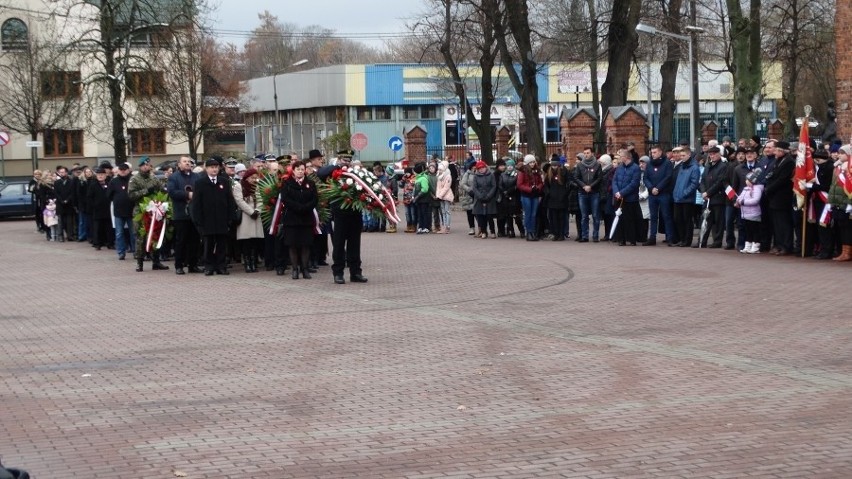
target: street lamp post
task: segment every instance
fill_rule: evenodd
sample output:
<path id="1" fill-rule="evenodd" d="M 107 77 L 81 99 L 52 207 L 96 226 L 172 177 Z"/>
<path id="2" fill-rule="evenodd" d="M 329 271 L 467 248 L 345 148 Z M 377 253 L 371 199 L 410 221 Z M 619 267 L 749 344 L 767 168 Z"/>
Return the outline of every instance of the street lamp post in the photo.
<path id="1" fill-rule="evenodd" d="M 285 71 L 280 71 L 273 74 L 273 94 L 275 113 L 275 122 L 276 122 L 274 130 L 273 141 L 276 147 L 277 156 L 281 156 L 281 141 L 280 134 L 281 136 L 280 127 L 281 129 L 280 112 L 278 106 L 277 83 L 277 76 Z M 297 67 L 305 64 L 310 61 L 307 59 L 302 59 L 290 65 L 290 67 Z"/>
<path id="2" fill-rule="evenodd" d="M 656 29 L 655 27 L 641 23 L 636 26 L 637 32 L 653 35 L 659 35 L 671 37 L 688 43 L 688 55 L 690 66 L 690 146 L 693 152 L 697 150 L 696 136 L 697 130 L 696 126 L 698 95 L 697 88 L 697 79 L 696 68 L 692 68 L 695 61 L 693 51 L 693 35 L 682 35 Z M 703 27 L 687 26 L 684 29 L 691 33 L 700 33 L 704 31 Z"/>

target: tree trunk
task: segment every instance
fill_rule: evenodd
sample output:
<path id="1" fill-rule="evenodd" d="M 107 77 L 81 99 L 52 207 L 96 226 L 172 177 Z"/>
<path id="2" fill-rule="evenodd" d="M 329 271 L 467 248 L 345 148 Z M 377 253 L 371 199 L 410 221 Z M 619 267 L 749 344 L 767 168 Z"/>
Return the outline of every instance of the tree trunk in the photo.
<path id="1" fill-rule="evenodd" d="M 614 0 L 611 21 L 607 37 L 608 45 L 608 69 L 606 79 L 602 87 L 602 111 L 604 118 L 610 107 L 626 105 L 627 100 L 632 56 L 637 47 L 638 39 L 635 29 L 638 23 L 641 4 L 641 0 Z"/>
<path id="2" fill-rule="evenodd" d="M 734 103 L 736 130 L 736 136 L 740 138 L 749 138 L 754 134 L 756 114 L 752 104 L 754 98 L 760 96 L 762 80 L 762 58 L 760 32 L 760 0 L 750 0 L 750 14 L 748 18 L 744 17 L 738 0 L 726 0 L 729 14 L 731 42 L 733 61 L 732 76 L 735 87 L 734 92 Z"/>
<path id="3" fill-rule="evenodd" d="M 116 55 L 119 51 L 120 46 L 115 43 L 117 35 L 117 28 L 115 16 L 114 5 L 108 1 L 101 4 L 100 20 L 101 40 L 103 45 L 104 63 L 104 72 L 108 93 L 108 102 L 111 115 L 111 135 L 113 140 L 115 163 L 119 165 L 127 162 L 127 144 L 124 134 L 125 119 L 122 101 L 122 83 L 126 80 L 124 71 L 116 65 Z M 131 10 L 131 26 L 135 9 L 135 1 Z"/>
<path id="4" fill-rule="evenodd" d="M 789 0 L 790 4 L 791 14 L 789 19 L 790 23 L 789 55 L 787 59 L 785 80 L 787 83 L 786 87 L 782 89 L 782 97 L 787 107 L 787 120 L 785 124 L 785 134 L 789 137 L 798 137 L 795 123 L 798 107 L 797 87 L 799 74 L 798 64 L 799 60 L 799 15 L 798 0 Z"/>
<path id="5" fill-rule="evenodd" d="M 668 38 L 666 48 L 666 58 L 660 68 L 661 80 L 659 124 L 657 131 L 657 138 L 664 151 L 674 145 L 673 125 L 677 76 L 682 51 L 680 40 Z M 680 12 L 683 0 L 670 0 L 663 23 L 666 30 L 676 34 L 680 34 Z"/>
<path id="6" fill-rule="evenodd" d="M 539 114 L 537 76 L 538 72 L 536 63 L 533 57 L 533 52 L 527 2 L 523 1 L 504 1 L 506 25 L 501 16 L 495 15 L 494 25 L 496 37 L 504 68 L 520 98 L 520 104 L 524 117 L 527 131 L 528 151 L 543 161 L 546 159 L 546 151 Z M 520 59 L 521 72 L 519 76 L 515 68 L 515 62 L 511 55 L 505 36 L 506 26 L 510 31 L 511 37 L 515 42 Z"/>
<path id="7" fill-rule="evenodd" d="M 587 55 L 590 68 L 592 99 L 592 109 L 599 116 L 595 131 L 595 139 L 602 144 L 604 141 L 603 130 L 601 127 L 601 123 L 603 115 L 600 114 L 601 103 L 600 102 L 600 92 L 598 80 L 598 35 L 597 35 L 599 24 L 596 9 L 595 0 L 587 0 L 589 12 L 589 33 Z"/>

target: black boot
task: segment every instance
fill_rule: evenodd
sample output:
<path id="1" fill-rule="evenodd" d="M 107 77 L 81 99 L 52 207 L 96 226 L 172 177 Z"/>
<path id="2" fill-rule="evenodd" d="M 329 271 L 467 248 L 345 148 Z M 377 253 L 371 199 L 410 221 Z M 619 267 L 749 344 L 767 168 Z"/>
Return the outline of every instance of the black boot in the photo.
<path id="1" fill-rule="evenodd" d="M 312 278 L 311 274 L 312 270 L 308 267 L 302 267 L 301 272 L 303 280 L 304 279 L 310 279 Z M 317 271 L 312 271 L 315 272 Z"/>
<path id="2" fill-rule="evenodd" d="M 251 254 L 250 258 L 251 266 L 251 272 L 253 273 L 257 273 L 258 271 L 258 253 L 254 250 Z"/>
<path id="3" fill-rule="evenodd" d="M 292 270 L 292 273 L 291 278 L 295 280 L 298 279 L 299 279 L 299 268 L 295 266 L 294 266 Z"/>
<path id="4" fill-rule="evenodd" d="M 135 270 L 137 272 L 142 272 L 143 270 L 144 259 L 140 258 L 138 259 L 137 260 L 137 266 Z"/>
<path id="5" fill-rule="evenodd" d="M 152 255 L 152 270 L 169 270 L 169 267 L 161 263 L 159 254 L 160 253 L 156 252 Z"/>
<path id="6" fill-rule="evenodd" d="M 246 273 L 250 273 L 252 272 L 251 267 L 251 263 L 250 256 L 246 254 L 242 254 L 242 261 L 244 268 L 244 272 Z"/>

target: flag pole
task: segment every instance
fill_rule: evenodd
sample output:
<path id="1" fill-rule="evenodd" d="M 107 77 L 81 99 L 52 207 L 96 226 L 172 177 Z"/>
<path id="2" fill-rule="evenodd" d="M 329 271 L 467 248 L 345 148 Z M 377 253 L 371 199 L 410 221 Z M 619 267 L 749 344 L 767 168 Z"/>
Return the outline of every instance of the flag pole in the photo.
<path id="1" fill-rule="evenodd" d="M 801 257 L 805 259 L 807 239 L 806 238 L 807 216 L 807 208 L 802 208 L 802 244 L 800 245 L 801 253 Z"/>

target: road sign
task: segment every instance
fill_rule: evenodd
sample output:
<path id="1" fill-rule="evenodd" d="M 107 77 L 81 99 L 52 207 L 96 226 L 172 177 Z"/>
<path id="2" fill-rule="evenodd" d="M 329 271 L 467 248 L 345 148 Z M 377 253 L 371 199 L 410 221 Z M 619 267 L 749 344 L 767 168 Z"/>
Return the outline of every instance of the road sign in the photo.
<path id="1" fill-rule="evenodd" d="M 396 152 L 401 150 L 403 146 L 403 139 L 398 136 L 393 136 L 389 139 L 388 143 L 388 147 L 393 151 Z"/>
<path id="2" fill-rule="evenodd" d="M 0 131 L 0 146 L 4 146 L 8 144 L 10 141 L 10 136 L 9 132 L 4 131 Z"/>
<path id="3" fill-rule="evenodd" d="M 356 133 L 351 136 L 350 145 L 353 149 L 357 151 L 361 151 L 367 147 L 368 143 L 368 138 L 366 134 L 362 133 Z"/>
<path id="4" fill-rule="evenodd" d="M 35 148 L 43 147 L 41 146 L 43 145 L 42 141 L 27 141 L 26 143 L 26 147 Z"/>

